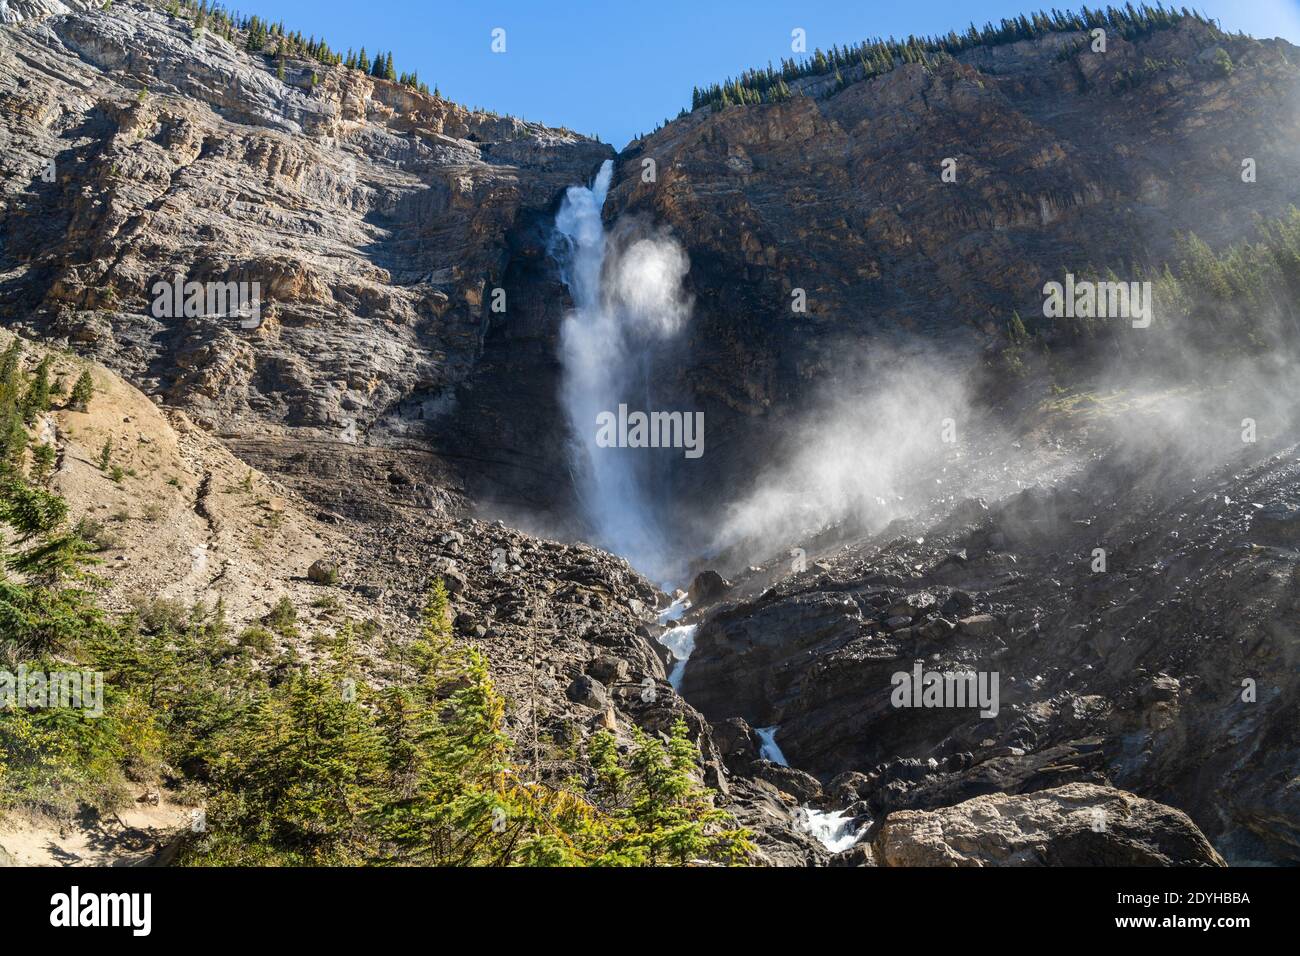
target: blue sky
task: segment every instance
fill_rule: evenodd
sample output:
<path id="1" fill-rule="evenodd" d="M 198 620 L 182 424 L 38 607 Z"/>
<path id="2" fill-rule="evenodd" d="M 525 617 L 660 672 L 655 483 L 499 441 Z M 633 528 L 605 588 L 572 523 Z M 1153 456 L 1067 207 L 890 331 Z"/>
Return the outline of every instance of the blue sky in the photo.
<path id="1" fill-rule="evenodd" d="M 421 78 L 453 100 L 595 135 L 618 148 L 690 104 L 691 88 L 790 55 L 790 31 L 799 26 L 807 31 L 808 50 L 880 36 L 940 33 L 1041 8 L 1079 8 L 1062 0 L 836 0 L 743 0 L 606 0 L 602 3 L 558 0 L 463 0 L 453 3 L 410 0 L 251 0 L 248 11 L 327 40 L 335 49 L 359 48 L 392 50 L 398 71 L 417 69 Z M 1280 36 L 1300 45 L 1300 0 L 1177 0 L 1219 19 L 1223 27 L 1263 37 Z M 499 27 L 505 30 L 506 53 L 491 52 L 491 32 Z"/>

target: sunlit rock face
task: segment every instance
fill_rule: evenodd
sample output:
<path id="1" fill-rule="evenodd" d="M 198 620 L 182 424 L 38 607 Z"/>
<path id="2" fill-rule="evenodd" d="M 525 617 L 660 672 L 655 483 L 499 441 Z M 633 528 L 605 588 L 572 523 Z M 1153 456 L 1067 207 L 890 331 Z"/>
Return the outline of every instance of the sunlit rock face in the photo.
<path id="1" fill-rule="evenodd" d="M 303 448 L 368 445 L 445 451 L 449 459 L 495 458 L 495 481 L 526 498 L 530 484 L 564 485 L 540 463 L 555 405 L 552 376 L 520 372 L 553 364 L 552 338 L 564 291 L 542 268 L 554 202 L 566 186 L 586 180 L 612 149 L 571 132 L 480 112 L 351 70 L 289 59 L 279 77 L 275 59 L 254 54 L 153 7 L 121 3 L 106 11 L 12 2 L 5 15 L 22 21 L 0 33 L 0 168 L 5 200 L 0 217 L 0 303 L 7 321 L 101 358 L 168 403 L 184 406 L 199 422 L 242 441 L 276 437 L 247 450 L 284 469 Z M 265 320 L 252 332 L 210 316 L 154 317 L 154 283 L 184 280 L 259 282 Z M 492 291 L 507 294 L 494 312 Z"/>
<path id="2" fill-rule="evenodd" d="M 588 184 L 612 149 L 568 131 L 479 112 L 347 70 L 288 60 L 281 79 L 274 63 L 151 7 L 9 0 L 0 48 L 0 169 L 7 199 L 0 223 L 5 317 L 98 356 L 222 433 L 250 440 L 269 434 L 314 446 L 418 447 L 439 460 L 434 473 L 503 511 L 571 512 L 570 428 L 561 406 L 560 329 L 572 303 L 551 253 L 556 211 L 567 186 Z M 1009 311 L 1036 308 L 1040 286 L 1069 266 L 1118 266 L 1167 253 L 1176 230 L 1193 228 L 1210 241 L 1242 234 L 1254 211 L 1277 210 L 1298 199 L 1296 52 L 1285 42 L 1216 37 L 1190 21 L 1132 42 L 1113 36 L 1106 54 L 1061 52 L 1078 38 L 1061 34 L 971 52 L 931 70 L 915 64 L 832 91 L 828 77 L 798 80 L 790 102 L 696 112 L 633 144 L 617 159 L 604 219 L 666 230 L 685 252 L 692 319 L 655 375 L 665 403 L 705 412 L 706 460 L 663 468 L 664 494 L 683 509 L 718 505 L 760 468 L 783 424 L 862 342 L 922 343 L 925 354 L 972 354 L 1000 333 Z M 176 277 L 262 282 L 267 319 L 253 335 L 202 319 L 155 320 L 149 310 L 153 282 Z M 1237 174 L 1247 150 L 1261 173 L 1248 189 Z M 1223 77 L 1209 56 L 1222 46 L 1235 68 Z"/>

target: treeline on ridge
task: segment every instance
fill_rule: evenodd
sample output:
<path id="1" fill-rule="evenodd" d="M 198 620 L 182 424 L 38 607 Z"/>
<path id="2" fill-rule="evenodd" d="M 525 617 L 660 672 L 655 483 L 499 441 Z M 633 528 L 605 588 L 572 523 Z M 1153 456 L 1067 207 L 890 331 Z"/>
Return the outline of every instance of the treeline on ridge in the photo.
<path id="1" fill-rule="evenodd" d="M 256 54 L 314 60 L 326 66 L 343 66 L 360 71 L 376 78 L 397 82 L 427 94 L 431 93 L 428 85 L 419 79 L 418 71 L 398 72 L 395 67 L 392 53 L 377 52 L 371 57 L 363 46 L 358 53 L 349 48 L 346 53 L 337 52 L 324 40 L 286 29 L 282 21 L 273 23 L 256 16 L 232 12 L 218 3 L 209 4 L 207 0 L 168 0 L 164 7 L 170 15 L 178 18 L 185 9 L 193 21 L 195 31 L 206 29 L 233 43 L 241 41 L 245 51 Z M 440 95 L 435 87 L 433 95 Z"/>
<path id="2" fill-rule="evenodd" d="M 973 22 L 963 34 L 953 31 L 943 36 L 910 36 L 904 41 L 875 39 L 852 45 L 833 45 L 825 51 L 817 49 L 807 59 L 783 58 L 778 66 L 747 70 L 722 82 L 693 89 L 691 111 L 707 107 L 718 109 L 735 105 L 780 102 L 791 97 L 790 82 L 807 77 L 836 75 L 838 89 L 847 84 L 846 73 L 862 79 L 890 72 L 901 64 L 918 63 L 930 66 L 976 47 L 1001 45 L 1039 37 L 1049 33 L 1075 32 L 1101 28 L 1130 40 L 1190 19 L 1211 25 L 1210 19 L 1185 7 L 1178 10 L 1157 5 L 1127 3 L 1123 6 L 1092 9 L 1085 6 L 1078 12 L 1042 11 L 976 27 Z"/>

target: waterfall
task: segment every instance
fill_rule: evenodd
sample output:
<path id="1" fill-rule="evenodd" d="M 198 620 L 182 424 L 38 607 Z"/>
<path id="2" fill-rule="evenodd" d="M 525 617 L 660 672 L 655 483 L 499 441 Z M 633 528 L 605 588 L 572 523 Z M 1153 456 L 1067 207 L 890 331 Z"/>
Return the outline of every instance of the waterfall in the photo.
<path id="1" fill-rule="evenodd" d="M 680 245 L 670 237 L 634 226 L 612 235 L 606 230 L 601 214 L 613 174 L 613 161 L 605 160 L 590 186 L 569 186 L 557 214 L 551 250 L 575 305 L 561 325 L 559 355 L 562 368 L 561 400 L 571 434 L 569 457 L 579 503 L 595 544 L 626 558 L 633 566 L 666 588 L 681 576 L 685 564 L 672 553 L 669 539 L 661 531 L 668 519 L 661 495 L 656 495 L 653 451 L 645 447 L 606 447 L 598 442 L 598 417 L 625 405 L 647 412 L 655 408 L 656 354 L 679 334 L 690 315 L 690 302 L 682 285 L 690 264 Z M 695 642 L 696 624 L 678 624 L 690 603 L 684 596 L 661 614 L 659 623 L 671 626 L 657 639 L 672 655 L 669 683 L 678 692 Z M 793 823 L 835 852 L 853 845 L 859 834 L 846 814 L 799 807 Z M 776 727 L 758 728 L 764 757 L 783 766 L 788 765 L 775 740 Z"/>
<path id="2" fill-rule="evenodd" d="M 761 728 L 755 728 L 755 732 L 760 740 L 760 757 L 782 766 L 789 766 L 788 762 L 775 739 L 776 730 L 780 729 L 776 726 Z"/>
<path id="3" fill-rule="evenodd" d="M 573 186 L 567 190 L 556 218 L 552 250 L 575 305 L 561 326 L 559 356 L 562 367 L 561 399 L 571 432 L 570 461 L 580 507 L 597 545 L 621 555 L 649 577 L 667 585 L 679 571 L 680 561 L 666 544 L 659 498 L 653 494 L 655 456 L 668 453 L 643 447 L 606 447 L 597 443 L 598 416 L 616 412 L 621 404 L 648 412 L 654 404 L 656 350 L 675 338 L 690 315 L 690 303 L 681 284 L 690 264 L 681 246 L 668 236 L 629 229 L 626 234 L 608 236 L 600 215 L 613 174 L 612 160 L 604 161 L 591 187 Z"/>

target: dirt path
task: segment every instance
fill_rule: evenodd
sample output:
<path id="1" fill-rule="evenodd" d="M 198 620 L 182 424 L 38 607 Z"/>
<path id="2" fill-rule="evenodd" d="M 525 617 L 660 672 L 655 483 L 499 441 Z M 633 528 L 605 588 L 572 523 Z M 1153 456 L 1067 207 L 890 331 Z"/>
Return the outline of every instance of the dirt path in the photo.
<path id="1" fill-rule="evenodd" d="M 106 818 L 85 817 L 66 824 L 17 816 L 8 816 L 0 826 L 0 865 L 25 866 L 85 866 L 96 867 L 164 865 L 176 839 L 190 824 L 191 810 L 169 801 L 164 796 L 158 804 L 138 802 Z"/>

